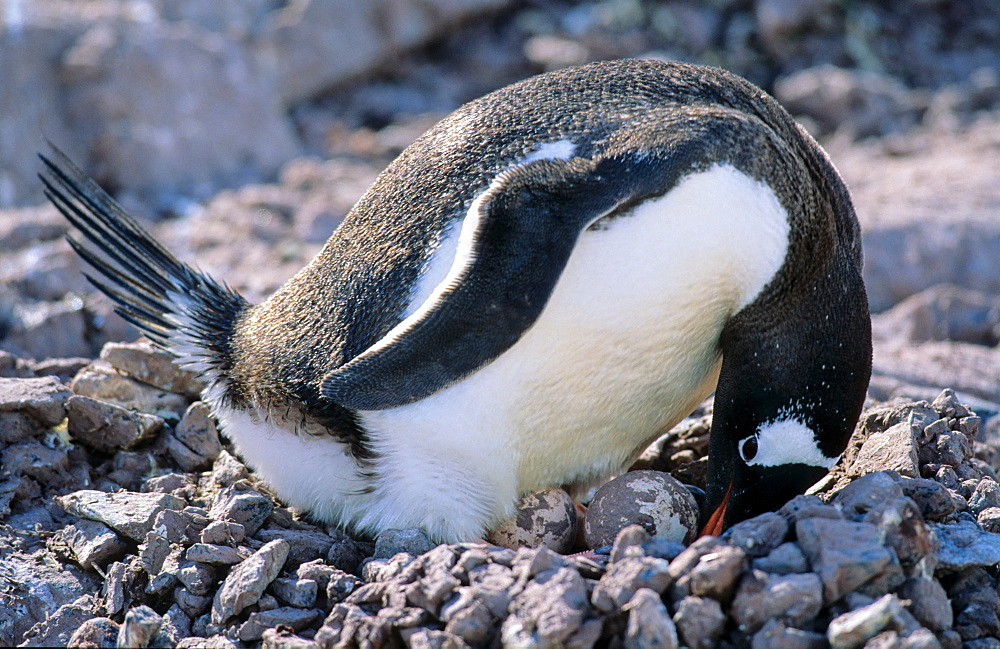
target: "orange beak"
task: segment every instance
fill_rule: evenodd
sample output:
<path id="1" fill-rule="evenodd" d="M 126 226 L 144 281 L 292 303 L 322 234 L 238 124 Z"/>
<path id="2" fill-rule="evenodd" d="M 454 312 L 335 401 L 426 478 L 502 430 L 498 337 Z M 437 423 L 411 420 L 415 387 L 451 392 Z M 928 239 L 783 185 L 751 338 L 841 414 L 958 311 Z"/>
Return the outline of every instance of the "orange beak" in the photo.
<path id="1" fill-rule="evenodd" d="M 714 511 L 701 531 L 698 537 L 709 536 L 719 536 L 722 532 L 722 528 L 726 510 L 732 487 L 731 483 L 720 505 Z"/>

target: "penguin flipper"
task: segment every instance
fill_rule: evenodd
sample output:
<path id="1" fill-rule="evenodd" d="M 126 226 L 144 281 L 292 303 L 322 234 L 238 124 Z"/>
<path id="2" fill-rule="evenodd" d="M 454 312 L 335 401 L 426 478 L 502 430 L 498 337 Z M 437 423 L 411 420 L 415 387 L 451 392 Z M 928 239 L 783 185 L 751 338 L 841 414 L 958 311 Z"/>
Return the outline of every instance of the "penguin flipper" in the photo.
<path id="1" fill-rule="evenodd" d="M 346 407 L 358 410 L 388 409 L 415 402 L 453 384 L 484 366 L 510 348 L 539 317 L 582 231 L 597 219 L 655 192 L 657 173 L 642 173 L 659 162 L 654 156 L 640 160 L 608 157 L 596 162 L 580 158 L 536 160 L 512 167 L 499 174 L 488 189 L 473 202 L 461 232 L 456 259 L 447 277 L 415 313 L 407 318 L 361 354 L 325 376 L 322 385 L 323 396 Z"/>

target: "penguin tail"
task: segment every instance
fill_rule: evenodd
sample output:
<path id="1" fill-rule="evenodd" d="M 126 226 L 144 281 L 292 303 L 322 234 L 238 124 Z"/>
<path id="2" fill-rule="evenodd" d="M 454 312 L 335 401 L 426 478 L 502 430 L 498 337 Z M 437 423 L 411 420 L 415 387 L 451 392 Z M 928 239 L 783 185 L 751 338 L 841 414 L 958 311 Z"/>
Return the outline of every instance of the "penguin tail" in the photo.
<path id="1" fill-rule="evenodd" d="M 231 363 L 231 339 L 236 321 L 249 306 L 248 302 L 231 288 L 181 262 L 162 246 L 103 190 L 51 143 L 52 158 L 39 154 L 45 169 L 40 175 L 47 197 L 82 235 L 83 241 L 67 235 L 70 246 L 98 273 L 86 275 L 89 281 L 114 302 L 116 312 L 136 327 L 159 347 L 178 358 L 178 363 L 198 372 L 212 383 L 227 371 Z"/>

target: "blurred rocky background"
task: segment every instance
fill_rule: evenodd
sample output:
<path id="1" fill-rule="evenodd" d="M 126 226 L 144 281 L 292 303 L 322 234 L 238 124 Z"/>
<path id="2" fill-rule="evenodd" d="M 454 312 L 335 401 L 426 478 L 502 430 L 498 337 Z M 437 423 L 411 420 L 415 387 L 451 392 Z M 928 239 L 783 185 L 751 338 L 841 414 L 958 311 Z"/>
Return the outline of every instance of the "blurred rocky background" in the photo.
<path id="1" fill-rule="evenodd" d="M 868 433 L 889 426 L 923 412 L 920 428 L 897 463 L 860 451 L 866 472 L 889 468 L 928 484 L 903 482 L 907 495 L 944 484 L 956 509 L 922 516 L 998 532 L 1000 489 L 995 488 L 1000 425 L 1000 4 L 992 0 L 713 0 L 707 1 L 371 0 L 0 0 L 0 376 L 19 379 L 3 386 L 0 482 L 0 595 L 28 611 L 18 619 L 0 614 L 0 645 L 21 637 L 34 624 L 33 643 L 64 642 L 87 614 L 73 602 L 101 587 L 94 567 L 121 572 L 105 583 L 106 612 L 121 623 L 125 600 L 167 604 L 174 573 L 185 575 L 178 604 L 196 621 L 207 604 L 186 599 L 207 560 L 186 559 L 153 586 L 170 543 L 144 540 L 140 569 L 136 538 L 79 522 L 93 505 L 70 497 L 58 507 L 51 498 L 84 489 L 173 492 L 193 520 L 228 521 L 211 490 L 247 477 L 210 430 L 202 441 L 184 436 L 210 429 L 201 410 L 185 411 L 195 393 L 164 382 L 169 369 L 137 370 L 113 345 L 91 366 L 105 344 L 136 335 L 87 284 L 83 267 L 64 240 L 66 224 L 41 196 L 36 155 L 50 140 L 65 150 L 181 257 L 256 300 L 265 297 L 312 257 L 381 168 L 430 125 L 467 100 L 531 74 L 600 59 L 643 56 L 717 65 L 745 76 L 776 96 L 824 145 L 852 190 L 865 238 L 866 278 L 874 318 L 875 366 L 869 405 L 893 402 L 893 414 L 868 417 Z M 657 448 L 653 465 L 697 484 L 708 420 L 690 420 L 676 439 Z M 985 610 L 998 605 L 994 556 L 982 553 L 974 571 L 940 577 L 958 616 L 957 593 L 994 589 Z M 934 627 L 940 646 L 997 647 L 1000 626 L 958 620 Z M 771 630 L 752 646 L 825 646 L 814 637 L 783 645 L 800 623 Z M 275 539 L 247 531 L 248 546 L 230 538 L 235 563 Z M 245 632 L 258 640 L 265 626 L 305 624 L 291 612 Z M 263 531 L 302 525 L 281 508 Z M 891 601 L 880 608 L 882 624 L 904 628 Z M 660 615 L 654 600 L 620 604 Z M 343 582 L 325 577 L 331 606 Z M 201 541 L 219 545 L 224 534 L 215 527 Z M 114 591 L 115 584 L 135 584 L 145 595 Z M 825 624 L 841 613 L 834 605 L 816 618 Z M 82 548 L 96 539 L 107 545 L 98 555 Z M 280 580 L 313 579 L 289 570 Z M 934 401 L 945 386 L 958 394 Z M 295 594 L 263 595 L 286 603 Z M 125 437 L 107 442 L 107 428 Z"/>

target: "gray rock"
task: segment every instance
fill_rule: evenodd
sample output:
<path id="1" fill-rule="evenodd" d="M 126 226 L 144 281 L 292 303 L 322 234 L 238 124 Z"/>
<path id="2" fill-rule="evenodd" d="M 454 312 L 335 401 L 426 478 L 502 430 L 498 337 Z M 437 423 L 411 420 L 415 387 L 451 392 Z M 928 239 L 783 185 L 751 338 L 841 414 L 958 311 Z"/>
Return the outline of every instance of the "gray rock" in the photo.
<path id="1" fill-rule="evenodd" d="M 126 409 L 159 416 L 169 421 L 177 421 L 188 405 L 186 397 L 150 386 L 118 373 L 108 364 L 102 361 L 95 361 L 76 374 L 69 386 L 78 395 L 113 404 Z"/>
<path id="2" fill-rule="evenodd" d="M 975 490 L 969 499 L 968 503 L 969 511 L 977 516 L 985 509 L 1000 507 L 1000 485 L 993 479 L 985 476 L 978 484 Z"/>
<path id="3" fill-rule="evenodd" d="M 173 356 L 157 348 L 149 341 L 142 340 L 129 343 L 109 342 L 104 345 L 99 356 L 116 370 L 137 380 L 165 391 L 184 395 L 190 398 L 197 398 L 203 388 L 203 384 L 196 373 L 178 366 Z"/>
<path id="4" fill-rule="evenodd" d="M 208 612 L 212 603 L 212 597 L 201 595 L 196 595 L 192 593 L 184 587 L 179 587 L 174 592 L 174 600 L 179 607 L 191 618 L 196 618 Z"/>
<path id="5" fill-rule="evenodd" d="M 799 627 L 817 616 L 823 604 L 823 583 L 815 573 L 795 574 L 784 576 L 771 576 L 756 569 L 744 576 L 740 582 L 733 600 L 730 614 L 744 633 L 753 634 L 762 629 L 767 620 L 776 619 L 795 627 Z"/>
<path id="6" fill-rule="evenodd" d="M 901 422 L 882 431 L 873 431 L 865 441 L 850 468 L 851 474 L 859 476 L 878 471 L 891 470 L 907 477 L 920 477 L 916 440 L 912 426 L 907 422 Z"/>
<path id="7" fill-rule="evenodd" d="M 400 552 L 406 552 L 415 556 L 420 555 L 433 549 L 436 545 L 428 537 L 425 531 L 415 528 L 402 529 L 404 530 L 388 529 L 380 533 L 376 540 L 374 558 L 389 558 Z"/>
<path id="8" fill-rule="evenodd" d="M 798 495 L 780 508 L 778 513 L 785 517 L 793 525 L 799 520 L 815 518 L 823 518 L 835 520 L 843 520 L 844 516 L 837 507 L 825 503 L 816 495 Z"/>
<path id="9" fill-rule="evenodd" d="M 940 544 L 937 554 L 938 568 L 945 571 L 958 571 L 977 566 L 988 566 L 1000 563 L 1000 535 L 985 532 L 976 525 L 962 522 L 958 524 L 929 524 Z"/>
<path id="10" fill-rule="evenodd" d="M 163 425 L 163 419 L 154 415 L 149 415 L 124 409 L 118 406 L 82 396 L 72 396 L 66 403 L 68 414 L 68 429 L 71 436 L 76 440 L 90 447 L 103 452 L 111 452 L 121 449 L 131 449 L 153 438 Z"/>
<path id="11" fill-rule="evenodd" d="M 282 628 L 267 628 L 262 635 L 262 649 L 319 649 L 319 645 L 314 641 L 295 635 L 292 631 Z"/>
<path id="12" fill-rule="evenodd" d="M 13 411 L 11 412 L 0 412 L 0 442 L 4 445 L 25 441 L 33 437 L 41 437 L 47 429 L 35 419 L 23 412 Z"/>
<path id="13" fill-rule="evenodd" d="M 126 613 L 124 621 L 119 631 L 117 643 L 118 647 L 132 647 L 141 648 L 149 646 L 150 642 L 160 629 L 163 622 L 162 618 L 147 606 L 141 605 L 131 609 Z"/>
<path id="14" fill-rule="evenodd" d="M 74 394 L 54 377 L 28 378 L 0 378 L 0 412 L 24 411 L 44 426 L 50 427 L 58 425 L 66 416 L 66 402 Z"/>
<path id="15" fill-rule="evenodd" d="M 188 591 L 195 595 L 202 596 L 209 594 L 216 586 L 216 572 L 212 565 L 183 559 L 178 561 L 176 576 Z M 234 572 L 230 572 L 231 577 Z"/>
<path id="16" fill-rule="evenodd" d="M 189 615 L 175 602 L 168 609 L 163 616 L 163 623 L 160 632 L 160 636 L 169 640 L 170 645 L 176 645 L 179 640 L 183 638 L 191 635 L 191 620 Z"/>
<path id="17" fill-rule="evenodd" d="M 5 474 L 15 476 L 26 476 L 32 478 L 42 485 L 58 488 L 73 480 L 68 472 L 69 464 L 66 448 L 59 446 L 52 448 L 34 440 L 29 440 L 8 446 L 0 451 L 0 466 Z"/>
<path id="18" fill-rule="evenodd" d="M 68 513 L 84 518 L 102 522 L 119 532 L 137 541 L 143 541 L 147 533 L 151 530 L 157 515 L 165 509 L 182 509 L 186 504 L 183 500 L 167 494 L 120 492 L 111 494 L 93 490 L 81 490 L 56 499 Z"/>
<path id="19" fill-rule="evenodd" d="M 248 536 L 253 536 L 270 516 L 274 508 L 274 503 L 269 497 L 252 488 L 247 482 L 236 482 L 221 490 L 214 499 L 209 513 L 211 518 L 231 521 L 243 525 Z"/>
<path id="20" fill-rule="evenodd" d="M 765 557 L 754 559 L 752 563 L 753 568 L 768 573 L 782 575 L 808 572 L 809 566 L 805 556 L 796 543 L 783 543 L 773 550 Z"/>
<path id="21" fill-rule="evenodd" d="M 277 576 L 288 555 L 289 546 L 283 539 L 269 542 L 249 558 L 233 568 L 216 594 L 212 609 L 212 624 L 222 624 L 248 606 L 258 601 L 266 588 Z"/>
<path id="22" fill-rule="evenodd" d="M 206 467 L 216 460 L 222 450 L 218 429 L 207 405 L 199 401 L 189 406 L 181 420 L 175 428 L 173 435 L 176 440 L 183 448 L 170 449 L 173 456 L 184 471 L 191 471 Z M 183 451 L 190 451 L 190 455 Z"/>
<path id="23" fill-rule="evenodd" d="M 900 484 L 905 495 L 912 499 L 918 505 L 922 517 L 929 521 L 940 521 L 955 512 L 955 502 L 950 495 L 947 488 L 939 482 L 931 479 L 918 478 L 914 479 L 902 480 Z M 949 471 L 954 475 L 954 470 L 948 467 Z"/>
<path id="24" fill-rule="evenodd" d="M 213 521 L 202 530 L 199 538 L 202 543 L 229 545 L 234 546 L 244 541 L 246 535 L 245 527 L 241 524 L 230 521 Z"/>
<path id="25" fill-rule="evenodd" d="M 727 605 L 736 587 L 736 583 L 748 565 L 747 556 L 741 548 L 730 546 L 723 546 L 714 552 L 702 556 L 697 564 L 687 576 L 689 593 L 693 595 L 713 598 Z"/>
<path id="26" fill-rule="evenodd" d="M 575 635 L 583 630 L 584 621 L 591 609 L 589 604 L 586 585 L 577 571 L 566 567 L 544 572 L 536 576 L 511 603 L 509 616 L 501 626 L 501 640 L 505 646 L 570 646 Z"/>
<path id="27" fill-rule="evenodd" d="M 243 464 L 224 449 L 219 454 L 213 466 L 211 479 L 216 484 L 223 487 L 228 487 L 240 480 L 244 480 L 249 478 L 249 472 Z"/>
<path id="28" fill-rule="evenodd" d="M 636 524 L 643 526 L 651 536 L 678 541 L 690 541 L 696 532 L 699 513 L 696 502 L 688 489 L 670 474 L 658 471 L 641 470 L 628 472 L 610 481 L 598 489 L 590 503 L 584 523 L 585 536 L 589 547 L 596 548 L 612 544 L 619 531 L 629 525 Z"/>
<path id="29" fill-rule="evenodd" d="M 629 556 L 646 556 L 644 545 L 652 540 L 648 532 L 640 525 L 629 525 L 619 531 L 614 542 L 609 560 L 610 563 L 614 563 L 623 559 Z"/>
<path id="30" fill-rule="evenodd" d="M 829 646 L 825 635 L 789 626 L 779 620 L 770 620 L 754 635 L 751 641 L 751 649 L 825 649 Z"/>
<path id="31" fill-rule="evenodd" d="M 908 498 L 899 498 L 884 501 L 864 515 L 863 521 L 877 525 L 884 537 L 884 543 L 893 549 L 900 562 L 905 566 L 910 567 L 934 555 L 937 548 L 937 538 L 922 518 L 916 504 Z"/>
<path id="32" fill-rule="evenodd" d="M 495 563 L 486 563 L 469 571 L 467 575 L 472 592 L 475 598 L 485 604 L 495 618 L 500 619 L 505 617 L 511 600 L 520 592 L 520 588 L 516 585 L 513 571 L 506 567 Z"/>
<path id="33" fill-rule="evenodd" d="M 315 605 L 318 591 L 318 585 L 316 581 L 308 579 L 276 578 L 271 585 L 271 590 L 278 599 L 293 607 L 302 608 L 310 608 Z M 324 584 L 324 588 L 329 582 Z"/>
<path id="34" fill-rule="evenodd" d="M 322 617 L 322 611 L 314 609 L 305 609 L 290 607 L 281 607 L 269 610 L 251 613 L 248 619 L 239 628 L 238 636 L 241 641 L 248 642 L 260 639 L 266 629 L 282 626 L 290 628 L 295 631 L 304 629 Z"/>
<path id="35" fill-rule="evenodd" d="M 903 490 L 898 481 L 883 471 L 868 473 L 854 480 L 836 492 L 832 501 L 836 506 L 840 507 L 847 517 L 855 519 L 865 514 L 874 507 L 887 500 L 903 497 Z"/>
<path id="36" fill-rule="evenodd" d="M 494 617 L 485 604 L 475 597 L 473 590 L 467 586 L 458 589 L 456 595 L 442 607 L 440 617 L 446 623 L 445 631 L 459 637 L 471 646 L 478 646 L 486 644 L 495 634 L 496 626 Z"/>
<path id="37" fill-rule="evenodd" d="M 922 625 L 934 631 L 942 631 L 951 628 L 953 624 L 953 612 L 946 592 L 939 582 L 928 578 L 918 577 L 909 579 L 899 588 L 898 595 L 909 602 L 905 606 Z"/>
<path id="38" fill-rule="evenodd" d="M 196 543 L 188 547 L 184 556 L 187 560 L 216 565 L 230 565 L 242 562 L 250 556 L 250 551 L 245 548 L 203 543 Z"/>
<path id="39" fill-rule="evenodd" d="M 407 586 L 404 591 L 406 594 L 407 602 L 435 614 L 437 614 L 443 602 L 457 592 L 462 583 L 459 579 L 452 575 L 448 569 L 440 566 L 436 566 L 429 570 L 425 570 L 425 576 Z"/>
<path id="40" fill-rule="evenodd" d="M 859 647 L 892 624 L 904 609 L 902 603 L 895 595 L 888 594 L 870 604 L 843 614 L 835 618 L 830 622 L 827 632 L 827 637 L 832 649 L 852 649 Z"/>
<path id="41" fill-rule="evenodd" d="M 724 629 L 726 618 L 719 603 L 714 599 L 691 596 L 687 596 L 680 600 L 677 605 L 673 620 L 679 633 L 681 642 L 692 649 L 711 649 L 715 646 Z"/>
<path id="42" fill-rule="evenodd" d="M 290 550 L 286 565 L 290 569 L 294 568 L 303 563 L 327 556 L 334 542 L 332 538 L 318 529 L 292 529 L 270 528 L 259 531 L 256 536 L 260 540 L 266 542 L 281 538 L 288 542 Z"/>
<path id="43" fill-rule="evenodd" d="M 628 557 L 611 565 L 594 589 L 592 599 L 596 610 L 607 613 L 619 610 L 642 588 L 649 589 L 661 595 L 673 581 L 670 575 L 670 565 L 666 560 L 649 557 Z"/>
<path id="44" fill-rule="evenodd" d="M 83 567 L 89 569 L 106 565 L 124 554 L 126 547 L 114 532 L 104 524 L 95 521 L 81 520 L 58 531 L 53 538 L 53 542 L 66 544 L 72 552 L 73 557 Z"/>
<path id="45" fill-rule="evenodd" d="M 117 640 L 119 633 L 119 624 L 106 617 L 97 617 L 85 621 L 74 631 L 67 644 L 68 647 L 92 648 L 101 649 L 115 649 L 117 645 Z"/>
<path id="46" fill-rule="evenodd" d="M 41 647 L 66 646 L 73 633 L 85 622 L 95 616 L 95 599 L 90 595 L 83 595 L 76 600 L 57 607 L 42 621 L 37 623 L 26 632 L 19 647 Z"/>
<path id="47" fill-rule="evenodd" d="M 628 623 L 624 639 L 624 646 L 640 649 L 676 649 L 679 645 L 677 629 L 659 594 L 650 589 L 640 588 L 623 608 L 628 614 Z"/>
<path id="48" fill-rule="evenodd" d="M 977 521 L 982 528 L 986 531 L 995 534 L 1000 534 L 1000 507 L 989 507 L 982 510 L 977 517 Z"/>
<path id="49" fill-rule="evenodd" d="M 736 524 L 727 530 L 723 537 L 734 545 L 742 549 L 750 559 L 766 556 L 783 542 L 789 531 L 788 521 L 782 516 L 773 512 L 768 512 Z"/>
<path id="50" fill-rule="evenodd" d="M 893 562 L 894 554 L 879 543 L 879 527 L 869 523 L 858 523 L 820 518 L 811 518 L 797 521 L 796 531 L 800 546 L 807 557 L 814 571 L 819 574 L 824 586 L 824 599 L 826 603 L 833 603 L 849 592 L 877 576 Z M 829 543 L 827 539 L 839 539 L 836 544 Z"/>

